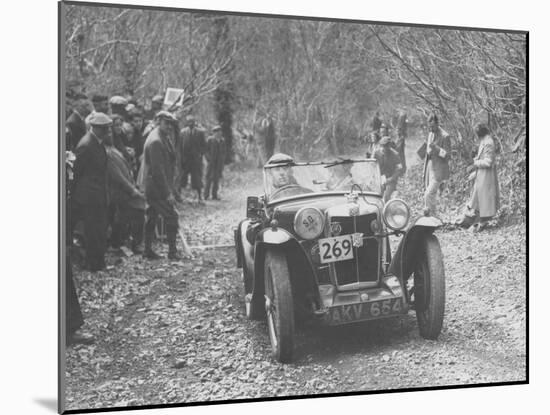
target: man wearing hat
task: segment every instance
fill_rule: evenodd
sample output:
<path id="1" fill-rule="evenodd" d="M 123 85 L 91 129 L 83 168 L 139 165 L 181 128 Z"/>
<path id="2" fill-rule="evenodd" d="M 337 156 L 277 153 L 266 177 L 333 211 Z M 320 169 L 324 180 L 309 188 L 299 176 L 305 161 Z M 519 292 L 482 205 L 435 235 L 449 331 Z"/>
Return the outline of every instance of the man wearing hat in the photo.
<path id="1" fill-rule="evenodd" d="M 180 187 L 187 187 L 188 176 L 191 175 L 191 186 L 197 193 L 199 202 L 202 201 L 201 191 L 202 187 L 202 160 L 205 150 L 206 145 L 204 132 L 195 126 L 195 117 L 189 114 L 186 118 L 187 126 L 181 132 L 178 149 L 181 157 L 181 168 Z"/>
<path id="2" fill-rule="evenodd" d="M 90 102 L 87 96 L 78 92 L 74 97 L 74 108 L 71 114 L 66 121 L 66 151 L 74 151 L 80 140 L 86 133 L 87 129 L 85 120 L 92 110 Z"/>
<path id="3" fill-rule="evenodd" d="M 425 189 L 424 200 L 425 204 L 424 213 L 434 216 L 437 214 L 437 194 L 441 184 L 450 177 L 450 173 L 449 162 L 451 150 L 451 142 L 450 135 L 439 126 L 438 118 L 436 114 L 431 114 L 428 119 L 429 133 L 426 141 L 417 153 L 424 159 L 424 175 Z"/>
<path id="4" fill-rule="evenodd" d="M 90 129 L 80 141 L 75 150 L 75 159 L 73 168 L 74 174 L 74 191 L 72 198 L 77 215 L 73 219 L 82 219 L 84 223 L 84 230 L 87 266 L 91 271 L 97 271 L 105 268 L 104 255 L 106 249 L 107 211 L 108 198 L 107 191 L 107 155 L 103 143 L 111 135 L 112 119 L 103 113 L 96 113 L 90 120 Z"/>
<path id="5" fill-rule="evenodd" d="M 389 136 L 385 136 L 380 139 L 378 148 L 374 154 L 374 158 L 378 161 L 383 181 L 383 187 L 384 191 L 383 198 L 385 202 L 389 200 L 396 189 L 398 179 L 403 171 L 403 166 L 399 155 L 391 146 L 391 140 Z"/>
<path id="6" fill-rule="evenodd" d="M 121 96 L 114 96 L 110 98 L 109 103 L 111 107 L 111 112 L 114 114 L 118 114 L 122 116 L 125 120 L 127 114 L 126 113 L 126 107 L 128 103 L 127 99 Z"/>
<path id="7" fill-rule="evenodd" d="M 176 156 L 174 147 L 171 142 L 171 136 L 174 131 L 174 123 L 178 123 L 173 115 L 166 111 L 160 111 L 156 117 L 156 126 L 149 134 L 144 145 L 143 160 L 143 179 L 147 204 L 146 213 L 145 236 L 145 246 L 144 257 L 151 259 L 157 259 L 161 258 L 152 248 L 153 239 L 158 216 L 162 216 L 164 220 L 169 247 L 168 258 L 175 260 L 180 259 L 176 246 L 176 238 L 179 226 L 179 218 L 175 207 L 174 184 L 174 177 Z"/>
<path id="8" fill-rule="evenodd" d="M 225 142 L 221 132 L 221 127 L 217 125 L 212 129 L 213 133 L 206 141 L 206 150 L 205 157 L 207 161 L 206 184 L 203 198 L 208 199 L 210 195 L 210 189 L 212 189 L 212 199 L 219 200 L 218 195 L 219 181 L 222 175 L 225 157 Z"/>

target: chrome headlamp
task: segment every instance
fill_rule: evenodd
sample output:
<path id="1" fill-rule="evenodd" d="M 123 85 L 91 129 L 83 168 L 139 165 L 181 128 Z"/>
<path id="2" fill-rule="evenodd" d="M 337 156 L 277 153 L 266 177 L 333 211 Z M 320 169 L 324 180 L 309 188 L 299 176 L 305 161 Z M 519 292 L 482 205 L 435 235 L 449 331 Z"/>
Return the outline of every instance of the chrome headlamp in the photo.
<path id="1" fill-rule="evenodd" d="M 403 230 L 407 225 L 409 221 L 410 217 L 410 210 L 406 203 L 400 199 L 391 199 L 384 205 L 383 212 L 382 216 L 385 223 L 388 227 L 394 230 Z"/>
<path id="2" fill-rule="evenodd" d="M 296 213 L 294 221 L 294 231 L 302 238 L 308 240 L 314 239 L 320 236 L 323 232 L 325 219 L 323 213 L 319 209 L 311 207 L 303 207 Z"/>

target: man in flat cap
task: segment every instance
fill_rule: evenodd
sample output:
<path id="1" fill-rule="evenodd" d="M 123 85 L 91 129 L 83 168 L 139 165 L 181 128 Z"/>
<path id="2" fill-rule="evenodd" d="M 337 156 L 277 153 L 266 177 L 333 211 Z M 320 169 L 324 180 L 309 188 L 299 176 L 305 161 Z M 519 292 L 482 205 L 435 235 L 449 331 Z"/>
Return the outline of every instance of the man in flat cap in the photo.
<path id="1" fill-rule="evenodd" d="M 87 133 L 87 128 L 85 120 L 92 110 L 90 101 L 86 95 L 78 93 L 72 98 L 74 99 L 73 110 L 71 114 L 66 121 L 66 151 L 74 151 L 80 140 Z"/>
<path id="2" fill-rule="evenodd" d="M 203 198 L 208 199 L 210 195 L 210 189 L 212 192 L 212 199 L 219 200 L 218 195 L 219 181 L 222 176 L 225 158 L 225 142 L 221 132 L 221 127 L 217 125 L 212 129 L 213 135 L 209 136 L 206 141 L 206 148 L 205 157 L 207 161 L 206 184 Z"/>
<path id="3" fill-rule="evenodd" d="M 374 154 L 374 158 L 378 161 L 381 175 L 383 178 L 383 187 L 384 191 L 383 198 L 385 202 L 391 198 L 396 189 L 398 178 L 403 174 L 403 166 L 399 154 L 391 146 L 391 140 L 389 136 L 383 136 L 378 143 L 378 148 Z"/>
<path id="4" fill-rule="evenodd" d="M 127 114 L 126 111 L 126 106 L 128 105 L 128 101 L 126 98 L 117 95 L 110 98 L 109 102 L 111 109 L 112 114 L 119 114 L 125 119 Z"/>
<path id="5" fill-rule="evenodd" d="M 76 215 L 72 220 L 82 219 L 84 223 L 84 231 L 87 267 L 92 271 L 97 271 L 105 268 L 104 255 L 106 248 L 107 214 L 108 197 L 107 192 L 107 155 L 103 143 L 111 134 L 112 119 L 103 113 L 96 113 L 90 120 L 90 129 L 80 141 L 75 150 L 75 159 L 73 168 L 74 174 L 74 191 L 72 198 L 75 209 Z"/>
<path id="6" fill-rule="evenodd" d="M 202 200 L 201 192 L 202 188 L 202 175 L 203 157 L 206 148 L 206 144 L 204 131 L 196 126 L 194 116 L 188 115 L 186 119 L 187 126 L 181 132 L 178 150 L 181 156 L 181 168 L 180 187 L 187 187 L 188 176 L 191 175 L 191 187 L 197 192 L 199 204 Z"/>
<path id="7" fill-rule="evenodd" d="M 175 260 L 180 259 L 176 245 L 176 238 L 179 227 L 179 219 L 175 204 L 174 187 L 174 178 L 176 155 L 171 140 L 171 136 L 174 131 L 174 125 L 177 121 L 173 115 L 166 111 L 160 111 L 156 117 L 156 126 L 149 134 L 144 145 L 143 162 L 143 176 L 146 200 L 147 202 L 145 232 L 145 246 L 144 257 L 150 259 L 157 259 L 162 258 L 154 251 L 152 246 L 156 224 L 159 214 L 164 219 L 169 247 L 168 258 Z"/>

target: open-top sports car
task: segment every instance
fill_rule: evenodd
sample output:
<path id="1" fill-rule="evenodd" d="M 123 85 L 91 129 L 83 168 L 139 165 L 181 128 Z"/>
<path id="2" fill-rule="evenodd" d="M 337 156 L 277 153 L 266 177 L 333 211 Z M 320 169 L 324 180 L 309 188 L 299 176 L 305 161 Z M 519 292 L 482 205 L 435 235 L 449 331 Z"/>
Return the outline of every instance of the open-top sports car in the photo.
<path id="1" fill-rule="evenodd" d="M 422 216 L 411 222 L 409 206 L 401 199 L 392 199 L 384 203 L 382 198 L 383 182 L 377 161 L 370 159 L 301 163 L 284 154 L 275 154 L 263 169 L 265 194 L 247 198 L 247 218 L 240 222 L 234 233 L 238 267 L 243 268 L 246 314 L 251 319 L 266 318 L 273 355 L 280 362 L 290 362 L 293 356 L 295 324 L 296 320 L 312 319 L 328 325 L 338 325 L 405 314 L 412 308 L 416 313 L 420 334 L 426 339 L 436 339 L 441 331 L 444 313 L 445 291 L 443 256 L 434 230 L 443 224 L 436 217 Z M 396 251 L 392 255 L 389 238 L 392 234 L 402 236 Z"/>

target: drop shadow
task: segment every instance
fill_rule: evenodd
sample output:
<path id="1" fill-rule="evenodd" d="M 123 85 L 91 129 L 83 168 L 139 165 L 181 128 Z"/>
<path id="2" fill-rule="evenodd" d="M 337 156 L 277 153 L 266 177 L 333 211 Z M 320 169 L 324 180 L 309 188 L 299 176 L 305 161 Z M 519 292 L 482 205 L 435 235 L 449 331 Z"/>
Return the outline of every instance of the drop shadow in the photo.
<path id="1" fill-rule="evenodd" d="M 35 398 L 34 401 L 35 402 L 45 408 L 55 413 L 57 413 L 58 408 L 58 404 L 57 399 L 51 398 Z"/>

